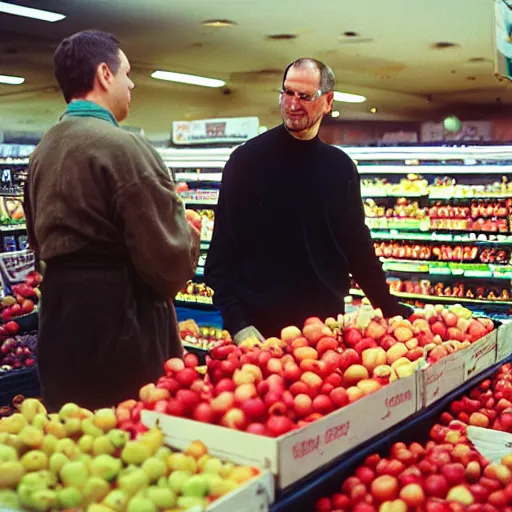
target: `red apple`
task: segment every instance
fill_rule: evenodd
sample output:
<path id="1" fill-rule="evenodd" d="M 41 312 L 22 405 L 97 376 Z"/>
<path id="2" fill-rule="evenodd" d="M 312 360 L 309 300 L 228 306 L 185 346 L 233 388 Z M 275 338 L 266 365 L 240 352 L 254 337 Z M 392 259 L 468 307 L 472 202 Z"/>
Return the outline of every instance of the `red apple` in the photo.
<path id="1" fill-rule="evenodd" d="M 325 395 L 320 394 L 314 398 L 312 404 L 314 412 L 322 413 L 321 414 L 325 415 L 333 411 L 335 407 L 334 407 L 333 403 L 329 397 Z"/>
<path id="2" fill-rule="evenodd" d="M 254 420 L 262 418 L 267 412 L 267 407 L 261 398 L 257 397 L 246 400 L 242 403 L 241 408 L 244 413 L 249 420 Z"/>
<path id="3" fill-rule="evenodd" d="M 197 405 L 193 410 L 192 417 L 194 420 L 206 423 L 211 423 L 214 421 L 215 415 L 209 403 L 202 402 Z"/>
<path id="4" fill-rule="evenodd" d="M 293 424 L 291 420 L 286 416 L 281 416 L 273 415 L 269 417 L 266 423 L 266 427 L 270 434 L 274 437 L 278 437 L 288 432 L 293 429 Z"/>
<path id="5" fill-rule="evenodd" d="M 332 402 L 337 408 L 341 408 L 349 403 L 349 399 L 348 394 L 345 388 L 341 387 L 337 387 L 331 391 L 329 396 Z"/>
<path id="6" fill-rule="evenodd" d="M 246 418 L 244 413 L 242 409 L 237 408 L 233 408 L 228 410 L 221 419 L 220 424 L 225 427 L 238 430 L 242 430 L 246 425 Z"/>
<path id="7" fill-rule="evenodd" d="M 268 434 L 267 428 L 261 423 L 252 423 L 247 426 L 246 431 L 248 433 L 259 435 L 267 436 Z"/>
<path id="8" fill-rule="evenodd" d="M 427 495 L 427 496 L 439 498 L 444 499 L 448 493 L 449 487 L 448 483 L 446 479 L 443 475 L 431 474 L 425 479 L 424 485 L 424 489 Z"/>
<path id="9" fill-rule="evenodd" d="M 179 358 L 174 358 L 167 360 L 164 364 L 164 370 L 168 376 L 172 376 L 176 373 L 184 369 L 185 368 L 185 364 L 183 360 Z"/>

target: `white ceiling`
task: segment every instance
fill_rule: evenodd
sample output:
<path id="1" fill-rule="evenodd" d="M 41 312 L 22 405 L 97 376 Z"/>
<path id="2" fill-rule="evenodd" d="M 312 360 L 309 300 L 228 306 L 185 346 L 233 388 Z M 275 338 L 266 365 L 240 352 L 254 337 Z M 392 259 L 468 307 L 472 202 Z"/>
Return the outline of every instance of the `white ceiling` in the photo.
<path id="1" fill-rule="evenodd" d="M 258 115 L 262 124 L 273 125 L 279 121 L 277 98 L 283 68 L 291 61 L 302 56 L 318 57 L 334 69 L 338 82 L 337 90 L 368 96 L 368 102 L 356 105 L 337 103 L 342 119 L 434 119 L 447 112 L 462 112 L 469 116 L 477 105 L 496 106 L 498 96 L 503 108 L 512 103 L 511 86 L 494 77 L 493 22 L 493 0 L 252 0 L 12 0 L 15 4 L 56 11 L 68 16 L 64 21 L 50 23 L 22 18 L 0 13 L 0 74 L 25 76 L 27 81 L 21 86 L 0 85 L 0 129 L 44 130 L 57 119 L 64 106 L 52 75 L 52 53 L 63 37 L 80 30 L 94 28 L 116 33 L 132 63 L 134 80 L 137 85 L 128 124 L 143 127 L 148 134 L 169 133 L 172 120 L 245 115 Z M 156 81 L 149 76 L 156 68 L 225 79 L 230 92 Z M 236 26 L 220 29 L 203 27 L 201 22 L 213 18 L 226 18 L 236 22 Z M 266 35 L 297 34 L 294 40 L 268 40 Z M 457 46 L 441 50 L 431 48 L 435 42 L 454 42 Z M 350 38 L 342 36 L 345 31 L 356 31 L 360 37 Z M 379 110 L 375 115 L 368 113 L 372 106 Z"/>

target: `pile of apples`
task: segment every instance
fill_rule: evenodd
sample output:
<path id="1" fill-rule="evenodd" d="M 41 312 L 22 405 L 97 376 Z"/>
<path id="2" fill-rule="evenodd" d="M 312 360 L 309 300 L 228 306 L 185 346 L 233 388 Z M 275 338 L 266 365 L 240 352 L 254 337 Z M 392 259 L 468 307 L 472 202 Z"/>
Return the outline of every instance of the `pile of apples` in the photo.
<path id="1" fill-rule="evenodd" d="M 94 512 L 124 511 L 129 512 L 154 512 L 171 509 L 177 512 L 195 507 L 203 509 L 216 499 L 231 492 L 260 473 L 258 469 L 245 466 L 236 466 L 209 455 L 203 443 L 195 440 L 185 452 L 173 452 L 163 444 L 163 433 L 156 428 L 138 435 L 136 439 L 130 440 L 128 433 L 120 429 L 113 409 L 99 409 L 93 413 L 73 403 L 65 404 L 57 414 L 49 414 L 41 403 L 34 399 L 26 399 L 20 406 L 19 412 L 0 420 L 0 507 L 38 511 L 79 509 Z"/>
<path id="2" fill-rule="evenodd" d="M 490 463 L 476 450 L 466 436 L 467 425 L 461 421 L 451 419 L 447 425 L 436 424 L 431 428 L 429 441 L 425 444 L 414 442 L 408 445 L 397 441 L 391 448 L 388 457 L 382 458 L 377 454 L 370 455 L 341 486 L 340 491 L 329 497 L 321 498 L 316 504 L 316 512 L 344 511 L 349 512 L 405 512 L 409 511 L 442 512 L 512 512 L 512 453 L 503 457 L 498 465 Z M 469 394 L 481 396 L 489 391 L 494 395 L 502 393 L 501 388 L 511 389 L 511 364 L 502 367 L 492 382 L 488 379 Z M 449 420 L 445 414 L 444 421 Z"/>
<path id="3" fill-rule="evenodd" d="M 0 302 L 0 314 L 4 324 L 8 324 L 11 319 L 31 313 L 34 309 L 40 298 L 40 293 L 39 286 L 42 281 L 42 275 L 36 271 L 32 271 L 26 277 L 24 283 L 12 286 L 13 295 L 6 295 Z M 2 335 L 1 326 L 0 327 L 0 336 Z"/>
<path id="4" fill-rule="evenodd" d="M 276 437 L 306 425 L 336 410 L 377 391 L 394 380 L 411 376 L 422 363 L 432 364 L 451 353 L 466 347 L 495 328 L 491 320 L 472 318 L 470 311 L 462 307 L 427 306 L 406 320 L 398 316 L 386 321 L 378 311 L 365 307 L 356 315 L 340 315 L 337 319 L 331 318 L 323 322 L 317 318 L 308 318 L 302 330 L 290 325 L 282 330 L 280 338 L 269 338 L 263 343 L 256 339 L 246 341 L 238 347 L 230 343 L 221 344 L 213 348 L 207 358 L 206 374 L 203 380 L 197 370 L 197 357 L 188 353 L 184 360 L 172 359 L 164 364 L 165 375 L 154 384 L 144 385 L 139 394 L 142 407 L 159 412 L 267 436 Z"/>
<path id="5" fill-rule="evenodd" d="M 31 348 L 25 344 L 22 336 L 17 336 L 14 338 L 9 338 L 0 343 L 0 374 L 10 371 L 24 368 L 34 366 L 35 362 L 35 358 Z"/>
<path id="6" fill-rule="evenodd" d="M 470 425 L 512 433 L 512 373 L 509 365 L 504 365 L 493 379 L 486 379 L 471 391 L 468 396 L 464 396 L 459 400 L 452 402 L 448 410 L 442 414 L 440 420 L 443 425 L 449 425 L 455 420 Z"/>

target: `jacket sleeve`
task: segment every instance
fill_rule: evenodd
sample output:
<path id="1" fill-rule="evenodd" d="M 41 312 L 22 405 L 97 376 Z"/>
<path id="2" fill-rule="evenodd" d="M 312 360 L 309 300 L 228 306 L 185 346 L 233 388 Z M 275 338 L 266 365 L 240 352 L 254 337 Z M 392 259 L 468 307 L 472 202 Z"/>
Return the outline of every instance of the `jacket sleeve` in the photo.
<path id="1" fill-rule="evenodd" d="M 199 237 L 189 226 L 185 217 L 183 203 L 175 191 L 175 186 L 163 161 L 153 148 L 140 141 L 136 141 L 135 150 L 122 160 L 124 167 L 120 170 L 127 178 L 121 181 L 115 193 L 114 202 L 115 217 L 123 232 L 125 242 L 133 263 L 141 277 L 158 293 L 164 297 L 171 298 L 193 277 L 196 268 L 199 246 Z"/>
<path id="2" fill-rule="evenodd" d="M 237 186 L 237 173 L 242 168 L 235 150 L 223 169 L 222 184 L 215 216 L 214 230 L 205 266 L 205 281 L 214 291 L 214 303 L 221 313 L 224 321 L 224 328 L 228 330 L 234 335 L 242 329 L 249 325 L 244 318 L 235 289 L 236 276 L 239 265 L 240 248 L 237 234 L 239 230 L 238 222 L 240 209 L 239 201 L 244 201 L 244 196 L 242 188 Z"/>
<path id="3" fill-rule="evenodd" d="M 344 230 L 343 241 L 343 251 L 348 260 L 349 269 L 353 277 L 363 290 L 374 308 L 380 308 L 385 317 L 391 317 L 402 313 L 402 308 L 397 300 L 390 292 L 381 263 L 375 252 L 373 242 L 368 227 L 366 226 L 364 208 L 360 188 L 360 180 L 358 171 L 354 163 L 350 160 L 350 170 L 346 200 L 345 216 L 344 221 L 349 228 Z"/>

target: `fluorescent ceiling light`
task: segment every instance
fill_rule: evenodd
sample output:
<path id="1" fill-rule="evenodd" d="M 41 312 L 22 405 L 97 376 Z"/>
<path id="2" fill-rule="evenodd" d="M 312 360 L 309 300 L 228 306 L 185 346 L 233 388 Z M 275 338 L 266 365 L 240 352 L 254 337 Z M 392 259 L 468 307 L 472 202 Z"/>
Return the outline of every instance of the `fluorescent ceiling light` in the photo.
<path id="1" fill-rule="evenodd" d="M 0 75 L 0 84 L 19 85 L 25 82 L 25 78 L 21 77 L 5 75 Z"/>
<path id="2" fill-rule="evenodd" d="M 154 71 L 151 76 L 156 79 L 158 79 L 175 82 L 214 88 L 224 86 L 225 82 L 221 80 L 191 75 L 179 73 L 164 71 Z"/>
<path id="3" fill-rule="evenodd" d="M 66 16 L 61 14 L 48 11 L 16 5 L 4 2 L 0 2 L 0 12 L 25 17 L 46 21 L 50 22 L 54 22 L 59 21 L 65 18 Z"/>
<path id="4" fill-rule="evenodd" d="M 359 95 L 352 94 L 334 91 L 334 100 L 337 101 L 351 103 L 361 103 L 366 101 L 366 97 Z"/>

